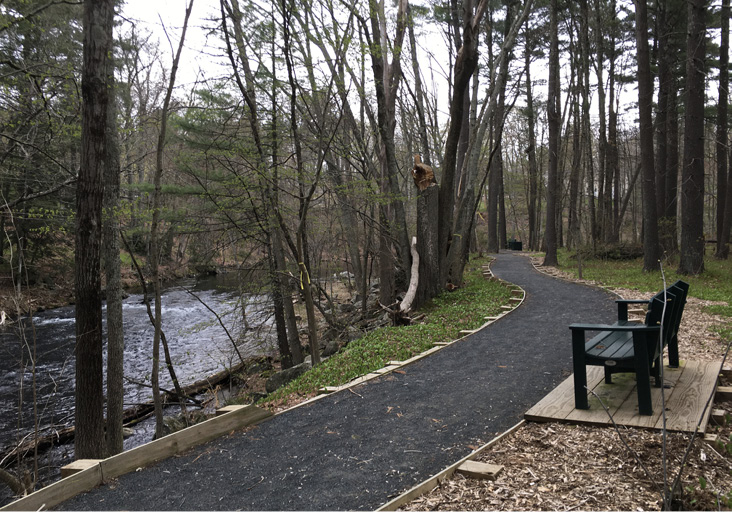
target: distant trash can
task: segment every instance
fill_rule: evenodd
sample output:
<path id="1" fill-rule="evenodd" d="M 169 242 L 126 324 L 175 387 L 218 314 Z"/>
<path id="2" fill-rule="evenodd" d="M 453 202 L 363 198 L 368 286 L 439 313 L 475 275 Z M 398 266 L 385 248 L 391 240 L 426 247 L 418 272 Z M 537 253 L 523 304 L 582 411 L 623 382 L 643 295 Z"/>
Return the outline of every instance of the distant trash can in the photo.
<path id="1" fill-rule="evenodd" d="M 511 250 L 522 251 L 522 242 L 511 238 L 510 240 L 509 238 L 507 245 L 507 249 Z"/>

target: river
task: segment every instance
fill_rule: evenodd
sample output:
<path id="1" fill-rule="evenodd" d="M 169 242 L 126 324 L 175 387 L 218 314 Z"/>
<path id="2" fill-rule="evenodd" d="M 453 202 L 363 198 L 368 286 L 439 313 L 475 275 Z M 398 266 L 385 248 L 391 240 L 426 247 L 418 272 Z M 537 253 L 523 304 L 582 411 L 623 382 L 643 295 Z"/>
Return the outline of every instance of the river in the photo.
<path id="1" fill-rule="evenodd" d="M 190 290 L 219 315 L 233 337 L 247 327 L 245 342 L 238 345 L 243 357 L 274 353 L 275 349 L 273 321 L 263 295 L 244 295 L 245 307 L 241 304 L 236 274 L 232 273 L 199 279 L 184 279 L 165 289 L 162 298 L 162 326 L 167 339 L 178 378 L 183 386 L 224 369 L 239 361 L 229 339 L 214 315 L 186 290 Z M 13 445 L 33 430 L 33 401 L 30 353 L 35 341 L 36 361 L 36 383 L 39 423 L 44 430 L 72 425 L 74 415 L 74 348 L 75 330 L 73 305 L 37 313 L 32 318 L 24 318 L 0 332 L 0 446 L 4 449 Z M 125 349 L 124 356 L 124 374 L 126 378 L 149 384 L 152 365 L 152 350 L 153 328 L 148 318 L 142 295 L 134 293 L 124 300 L 123 309 Z M 125 407 L 152 400 L 150 387 L 133 384 L 125 380 Z M 125 441 L 125 449 L 149 441 L 152 429 L 150 425 L 140 424 L 134 437 Z M 173 389 L 165 366 L 161 365 L 161 388 Z M 65 459 L 70 453 L 71 447 L 65 447 Z M 105 342 L 105 372 L 106 368 L 106 346 Z"/>

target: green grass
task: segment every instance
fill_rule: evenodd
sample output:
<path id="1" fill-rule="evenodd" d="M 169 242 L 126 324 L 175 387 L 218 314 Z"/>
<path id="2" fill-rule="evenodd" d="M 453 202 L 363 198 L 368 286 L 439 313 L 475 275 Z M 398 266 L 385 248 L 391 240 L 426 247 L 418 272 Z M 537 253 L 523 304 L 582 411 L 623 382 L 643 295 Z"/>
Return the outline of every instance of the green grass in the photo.
<path id="1" fill-rule="evenodd" d="M 684 276 L 677 274 L 678 257 L 663 262 L 663 271 L 667 286 L 680 278 L 690 284 L 689 295 L 700 299 L 714 301 L 725 301 L 728 305 L 717 305 L 705 307 L 706 311 L 729 319 L 728 324 L 719 330 L 722 335 L 728 338 L 732 335 L 732 267 L 732 260 L 716 260 L 708 249 L 705 261 L 705 272 L 697 276 Z M 636 259 L 623 261 L 591 259 L 583 259 L 583 278 L 596 281 L 604 285 L 637 290 L 643 292 L 653 293 L 665 287 L 661 272 L 643 272 L 643 259 Z M 576 276 L 578 275 L 577 261 L 573 253 L 562 249 L 558 253 L 560 269 Z"/>
<path id="2" fill-rule="evenodd" d="M 442 294 L 419 310 L 426 315 L 424 322 L 402 327 L 385 327 L 369 332 L 363 337 L 351 343 L 344 349 L 314 369 L 270 395 L 260 403 L 286 403 L 289 397 L 314 394 L 319 389 L 326 386 L 337 386 L 383 367 L 391 360 L 404 360 L 431 348 L 435 342 L 450 341 L 460 337 L 459 331 L 477 328 L 485 322 L 484 317 L 501 313 L 501 306 L 509 303 L 510 290 L 494 281 L 488 281 L 482 278 L 481 265 L 487 263 L 485 259 L 477 259 L 470 262 L 466 268 L 464 286 L 454 292 Z"/>
<path id="3" fill-rule="evenodd" d="M 132 264 L 132 259 L 130 255 L 130 254 L 125 251 L 120 251 L 120 256 L 121 264 L 125 266 L 131 266 Z"/>

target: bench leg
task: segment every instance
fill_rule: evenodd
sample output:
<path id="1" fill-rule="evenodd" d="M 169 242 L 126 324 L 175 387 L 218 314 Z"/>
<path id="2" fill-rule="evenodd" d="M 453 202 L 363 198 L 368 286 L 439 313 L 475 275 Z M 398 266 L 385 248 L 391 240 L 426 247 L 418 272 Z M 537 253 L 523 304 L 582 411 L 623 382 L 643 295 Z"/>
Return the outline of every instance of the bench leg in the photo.
<path id="1" fill-rule="evenodd" d="M 639 413 L 642 415 L 653 415 L 651 394 L 650 375 L 648 360 L 649 360 L 647 340 L 646 333 L 638 332 L 633 334 L 634 352 L 634 361 L 636 373 L 638 401 L 639 405 Z"/>
<path id="2" fill-rule="evenodd" d="M 574 378 L 575 404 L 576 409 L 589 409 L 586 386 L 587 382 L 585 358 L 585 342 L 584 331 L 578 330 L 572 330 L 572 337 L 573 361 Z"/>
<path id="3" fill-rule="evenodd" d="M 678 368 L 679 366 L 678 340 L 676 334 L 674 334 L 671 339 L 668 345 L 669 367 L 674 368 Z"/>

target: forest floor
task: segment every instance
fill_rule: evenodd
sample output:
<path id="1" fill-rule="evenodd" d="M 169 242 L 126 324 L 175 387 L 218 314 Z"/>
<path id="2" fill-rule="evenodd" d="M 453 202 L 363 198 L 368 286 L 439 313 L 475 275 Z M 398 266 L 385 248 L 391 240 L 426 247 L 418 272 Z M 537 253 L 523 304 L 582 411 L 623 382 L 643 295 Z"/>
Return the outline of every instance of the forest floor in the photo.
<path id="1" fill-rule="evenodd" d="M 664 464 L 664 437 L 661 432 L 621 427 L 619 432 L 612 428 L 529 422 L 481 454 L 476 460 L 504 466 L 504 470 L 495 481 L 470 479 L 456 474 L 431 491 L 406 505 L 405 510 L 657 510 L 664 509 L 662 489 L 666 480 L 668 487 L 678 478 L 679 482 L 672 506 L 678 510 L 716 510 L 732 508 L 732 428 L 729 423 L 732 402 L 716 402 L 714 408 L 727 410 L 725 426 L 710 425 L 707 430 L 718 434 L 720 440 L 713 446 L 690 434 L 670 433 L 665 438 L 666 455 Z M 720 303 L 690 297 L 683 317 L 679 340 L 679 351 L 687 360 L 722 361 L 728 344 L 719 337 L 717 328 L 729 320 L 706 312 L 706 308 Z M 634 290 L 615 289 L 623 298 L 643 298 L 649 295 Z M 568 273 L 552 269 L 554 277 L 584 283 Z"/>

